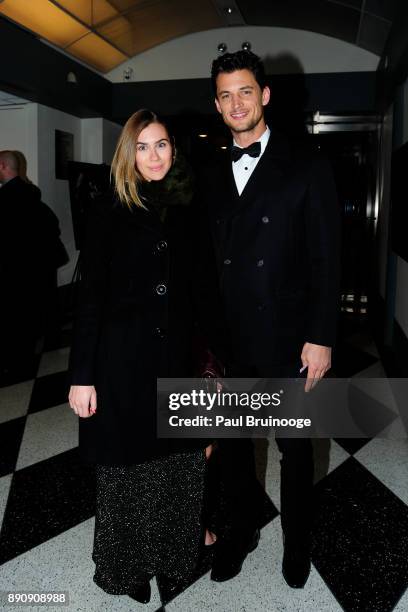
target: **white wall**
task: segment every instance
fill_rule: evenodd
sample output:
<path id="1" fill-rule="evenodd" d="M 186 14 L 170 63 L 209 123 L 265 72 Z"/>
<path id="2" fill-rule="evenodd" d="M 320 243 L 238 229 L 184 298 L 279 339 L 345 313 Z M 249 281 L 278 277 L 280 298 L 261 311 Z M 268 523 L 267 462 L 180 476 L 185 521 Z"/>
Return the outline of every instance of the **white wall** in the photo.
<path id="1" fill-rule="evenodd" d="M 99 164 L 103 163 L 103 118 L 90 118 L 81 120 L 81 157 L 80 161 Z"/>
<path id="2" fill-rule="evenodd" d="M 38 183 L 38 158 L 37 141 L 38 137 L 37 122 L 37 104 L 21 104 L 23 105 L 0 106 L 0 150 L 8 149 L 22 151 L 26 157 L 29 171 L 28 176 L 34 183 Z"/>
<path id="3" fill-rule="evenodd" d="M 55 178 L 55 129 L 71 133 L 74 137 L 74 161 L 94 163 L 111 163 L 117 139 L 121 130 L 121 126 L 101 118 L 81 119 L 49 107 L 33 103 L 0 108 L 0 150 L 4 149 L 21 150 L 27 158 L 28 177 L 41 188 L 43 201 L 53 209 L 59 219 L 62 239 L 71 259 L 66 266 L 60 268 L 58 272 L 58 284 L 63 285 L 71 281 L 77 258 L 73 233 L 68 181 Z"/>
<path id="4" fill-rule="evenodd" d="M 112 161 L 116 146 L 120 133 L 123 127 L 110 121 L 103 119 L 103 144 L 102 159 L 103 163 L 110 165 Z"/>
<path id="5" fill-rule="evenodd" d="M 58 281 L 60 285 L 70 282 L 76 262 L 77 256 L 74 243 L 68 181 L 55 178 L 55 130 L 60 130 L 74 134 L 74 161 L 82 161 L 81 150 L 81 119 L 51 108 L 38 104 L 38 185 L 42 192 L 43 201 L 51 207 L 59 218 L 61 230 L 61 237 L 66 247 L 70 257 L 69 263 L 58 270 Z"/>
<path id="6" fill-rule="evenodd" d="M 129 67 L 133 69 L 132 81 L 146 81 L 200 78 L 208 78 L 212 61 L 217 55 L 217 47 L 220 42 L 227 44 L 228 50 L 232 52 L 240 49 L 243 41 L 250 41 L 254 52 L 262 57 L 271 56 L 281 61 L 267 62 L 268 73 L 286 73 L 300 70 L 288 60 L 288 54 L 299 59 L 305 73 L 375 71 L 379 60 L 378 56 L 356 46 L 343 41 L 316 33 L 297 29 L 268 27 L 235 27 L 216 29 L 190 34 L 164 43 L 142 53 L 121 64 L 104 76 L 114 82 L 123 81 L 123 70 Z"/>
<path id="7" fill-rule="evenodd" d="M 122 126 L 105 119 L 99 118 L 93 118 L 89 119 L 82 119 L 81 124 L 81 151 L 82 149 L 81 161 L 93 163 L 104 163 L 110 165 L 112 161 L 113 156 Z"/>

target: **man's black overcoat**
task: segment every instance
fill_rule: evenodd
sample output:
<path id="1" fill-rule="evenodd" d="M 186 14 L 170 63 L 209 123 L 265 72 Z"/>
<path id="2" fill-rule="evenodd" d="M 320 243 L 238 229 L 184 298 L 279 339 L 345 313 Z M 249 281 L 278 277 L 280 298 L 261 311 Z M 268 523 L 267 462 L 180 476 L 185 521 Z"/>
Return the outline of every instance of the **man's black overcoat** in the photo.
<path id="1" fill-rule="evenodd" d="M 56 270 L 61 263 L 57 258 L 57 247 L 62 245 L 59 238 L 60 232 L 58 219 L 51 209 L 41 201 L 41 192 L 37 187 L 24 181 L 17 176 L 4 184 L 0 189 L 0 280 L 2 292 L 2 298 L 0 302 L 0 362 L 2 367 L 23 368 L 26 360 L 32 358 L 36 339 L 43 333 L 45 313 L 50 312 L 50 303 L 56 283 Z"/>
<path id="2" fill-rule="evenodd" d="M 332 347 L 335 339 L 339 302 L 340 249 L 339 244 L 339 211 L 333 178 L 329 164 L 304 145 L 295 145 L 272 129 L 267 146 L 241 195 L 237 192 L 229 156 L 207 178 L 204 195 L 216 256 L 221 293 L 232 344 L 232 361 L 264 371 L 267 367 L 299 363 L 302 346 L 306 342 Z"/>

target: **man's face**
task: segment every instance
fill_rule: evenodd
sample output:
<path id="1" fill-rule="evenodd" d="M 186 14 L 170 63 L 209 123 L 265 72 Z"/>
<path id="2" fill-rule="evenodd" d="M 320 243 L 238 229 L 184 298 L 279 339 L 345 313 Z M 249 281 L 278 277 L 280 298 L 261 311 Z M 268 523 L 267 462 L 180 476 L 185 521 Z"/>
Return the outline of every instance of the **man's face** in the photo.
<path id="1" fill-rule="evenodd" d="M 270 91 L 267 86 L 262 91 L 253 74 L 249 69 L 243 69 L 228 73 L 220 73 L 216 78 L 217 92 L 215 102 L 218 112 L 222 114 L 223 119 L 226 125 L 234 132 L 239 133 L 253 130 L 263 118 L 263 107 L 268 104 L 270 97 Z"/>

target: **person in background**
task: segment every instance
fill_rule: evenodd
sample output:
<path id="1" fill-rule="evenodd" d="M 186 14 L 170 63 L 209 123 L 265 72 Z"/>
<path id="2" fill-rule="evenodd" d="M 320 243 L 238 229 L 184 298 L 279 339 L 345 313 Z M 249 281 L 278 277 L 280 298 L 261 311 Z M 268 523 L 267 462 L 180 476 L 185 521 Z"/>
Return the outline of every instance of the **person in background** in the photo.
<path id="1" fill-rule="evenodd" d="M 50 305 L 55 297 L 57 268 L 67 262 L 67 254 L 60 240 L 60 232 L 58 219 L 51 209 L 41 201 L 41 192 L 37 187 L 21 177 L 23 159 L 26 167 L 25 156 L 20 152 L 6 150 L 0 152 L 0 181 L 2 185 L 0 189 L 0 276 L 3 292 L 0 309 L 1 347 L 0 351 L 1 375 L 7 381 L 24 374 L 27 368 L 31 367 L 34 357 L 36 342 L 44 332 L 45 322 L 50 320 Z"/>
<path id="2" fill-rule="evenodd" d="M 126 594 L 139 602 L 148 603 L 151 594 L 150 581 L 153 576 L 172 585 L 184 583 L 192 576 L 203 542 L 212 543 L 210 533 L 204 534 L 202 515 L 206 458 L 210 451 L 202 440 L 158 440 L 156 433 L 156 382 L 158 377 L 185 377 L 192 373 L 191 337 L 193 321 L 190 290 L 192 241 L 190 229 L 190 204 L 193 196 L 192 179 L 187 167 L 176 153 L 174 142 L 164 122 L 149 110 L 140 110 L 131 116 L 122 130 L 112 164 L 113 190 L 96 199 L 90 212 L 88 227 L 81 255 L 79 300 L 70 361 L 70 407 L 80 418 L 79 448 L 84 459 L 96 464 L 97 490 L 93 559 L 96 565 L 94 582 L 110 594 Z"/>

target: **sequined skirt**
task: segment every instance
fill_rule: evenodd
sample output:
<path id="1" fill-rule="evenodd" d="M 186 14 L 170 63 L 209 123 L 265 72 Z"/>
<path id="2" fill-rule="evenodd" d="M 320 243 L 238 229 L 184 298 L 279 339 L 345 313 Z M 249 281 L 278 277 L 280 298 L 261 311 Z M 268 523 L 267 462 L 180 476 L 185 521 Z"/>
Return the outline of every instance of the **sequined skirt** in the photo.
<path id="1" fill-rule="evenodd" d="M 164 578 L 178 584 L 188 581 L 194 571 L 203 541 L 203 501 L 206 464 L 204 448 L 197 451 L 175 454 L 132 466 L 96 466 L 97 494 L 93 557 L 96 567 L 94 579 L 97 585 L 110 594 L 126 594 L 136 585 L 155 576 Z"/>

